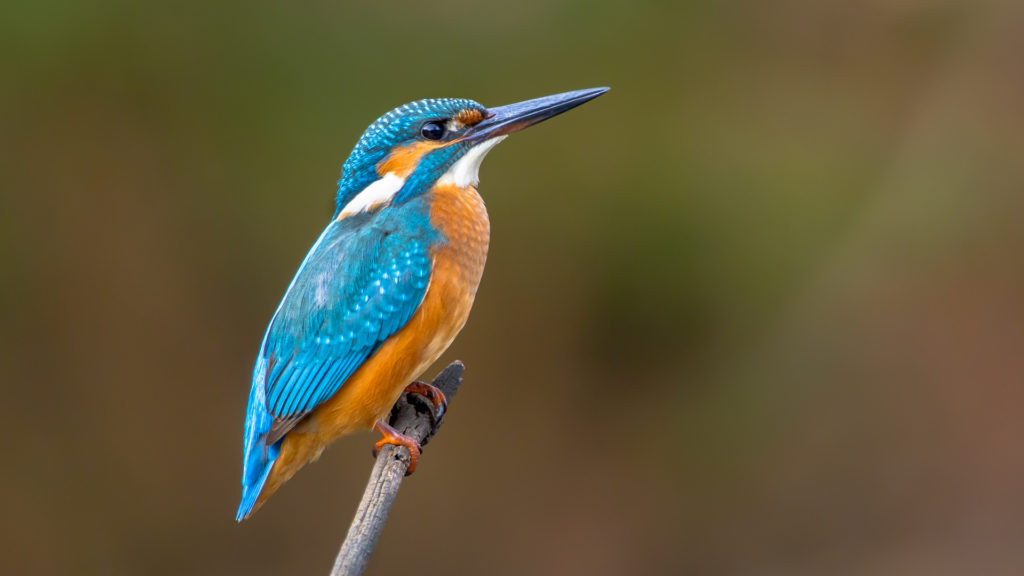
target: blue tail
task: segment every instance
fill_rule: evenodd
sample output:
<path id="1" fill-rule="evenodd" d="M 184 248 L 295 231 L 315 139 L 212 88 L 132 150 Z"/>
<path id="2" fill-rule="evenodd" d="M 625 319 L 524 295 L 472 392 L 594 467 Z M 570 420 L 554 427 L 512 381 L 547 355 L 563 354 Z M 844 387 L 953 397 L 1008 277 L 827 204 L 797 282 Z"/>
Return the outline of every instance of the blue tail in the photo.
<path id="1" fill-rule="evenodd" d="M 270 446 L 265 446 L 263 441 L 272 424 L 273 418 L 266 408 L 266 402 L 264 382 L 265 378 L 266 362 L 262 357 L 258 359 L 248 403 L 243 440 L 243 449 L 242 498 L 235 519 L 240 522 L 251 513 L 272 467 L 279 454 L 281 440 Z"/>

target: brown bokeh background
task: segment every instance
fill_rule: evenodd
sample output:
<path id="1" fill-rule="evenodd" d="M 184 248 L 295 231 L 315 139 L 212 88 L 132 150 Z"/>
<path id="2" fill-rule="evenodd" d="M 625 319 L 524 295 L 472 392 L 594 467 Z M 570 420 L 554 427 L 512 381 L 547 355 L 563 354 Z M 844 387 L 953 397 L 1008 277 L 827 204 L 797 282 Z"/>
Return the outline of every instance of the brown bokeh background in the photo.
<path id="1" fill-rule="evenodd" d="M 370 574 L 1024 574 L 1024 258 L 1024 35 L 1024 5 L 1010 1 L 713 2 L 379 2 L 361 8 L 325 1 L 299 7 L 269 2 L 93 3 L 16 1 L 0 8 L 0 259 L 3 467 L 0 483 L 0 573 L 12 574 L 326 574 L 370 470 L 371 433 L 345 439 L 291 481 L 252 520 L 237 526 L 242 424 L 252 364 L 266 323 L 297 265 L 330 216 L 337 170 L 366 125 L 393 106 L 422 97 L 461 96 L 496 105 L 575 88 L 610 85 L 607 96 L 505 142 L 484 164 L 481 187 L 494 225 L 490 260 L 472 319 L 442 362 L 462 358 L 469 370 L 444 430 L 403 489 L 370 568 Z"/>

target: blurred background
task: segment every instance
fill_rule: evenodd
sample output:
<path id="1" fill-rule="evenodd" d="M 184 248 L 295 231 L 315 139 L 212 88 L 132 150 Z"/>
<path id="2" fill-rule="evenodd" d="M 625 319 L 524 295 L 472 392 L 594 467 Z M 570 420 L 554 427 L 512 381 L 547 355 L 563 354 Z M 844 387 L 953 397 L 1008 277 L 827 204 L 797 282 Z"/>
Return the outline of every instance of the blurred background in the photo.
<path id="1" fill-rule="evenodd" d="M 263 331 L 296 267 L 330 217 L 339 168 L 366 125 L 395 105 L 423 97 L 458 96 L 498 105 L 572 89 L 608 84 L 613 91 L 592 103 L 512 138 L 487 159 L 480 184 L 494 226 L 489 264 L 471 321 L 431 374 L 456 357 L 467 363 L 466 381 L 442 432 L 402 491 L 368 573 L 479 574 L 1024 574 L 1024 257 L 1024 67 L 1024 5 L 1018 2 L 947 0 L 652 2 L 572 1 L 314 3 L 301 7 L 269 2 L 87 3 L 44 0 L 0 7 L 0 262 L 0 413 L 5 455 L 0 484 L 0 572 L 7 574 L 327 574 L 370 471 L 371 432 L 344 439 L 285 486 L 252 520 L 237 525 L 242 425 L 252 366 Z"/>

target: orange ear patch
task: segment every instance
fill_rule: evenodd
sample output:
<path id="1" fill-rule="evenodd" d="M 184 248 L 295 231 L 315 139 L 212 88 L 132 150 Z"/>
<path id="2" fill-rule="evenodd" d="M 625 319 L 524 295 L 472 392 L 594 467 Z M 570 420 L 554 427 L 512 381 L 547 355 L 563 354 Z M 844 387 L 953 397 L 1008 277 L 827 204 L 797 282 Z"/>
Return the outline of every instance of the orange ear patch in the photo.
<path id="1" fill-rule="evenodd" d="M 481 111 L 477 109 L 463 109 L 456 114 L 453 118 L 456 122 L 465 126 L 471 126 L 477 124 L 483 119 L 483 115 Z"/>
<path id="2" fill-rule="evenodd" d="M 415 142 L 415 143 L 402 147 L 397 148 L 386 158 L 378 164 L 377 169 L 378 174 L 382 176 L 391 173 L 402 178 L 408 177 L 416 167 L 424 155 L 439 147 L 439 144 L 428 142 Z"/>

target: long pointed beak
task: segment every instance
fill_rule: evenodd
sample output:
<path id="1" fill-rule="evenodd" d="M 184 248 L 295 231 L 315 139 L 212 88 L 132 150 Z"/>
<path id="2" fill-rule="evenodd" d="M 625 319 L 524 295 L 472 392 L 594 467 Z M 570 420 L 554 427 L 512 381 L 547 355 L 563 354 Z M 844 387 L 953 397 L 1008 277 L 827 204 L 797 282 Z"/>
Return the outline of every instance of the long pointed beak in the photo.
<path id="1" fill-rule="evenodd" d="M 469 129 L 465 139 L 480 142 L 521 130 L 567 111 L 593 99 L 609 90 L 606 86 L 568 92 L 539 98 L 513 104 L 488 109 L 486 118 Z"/>

